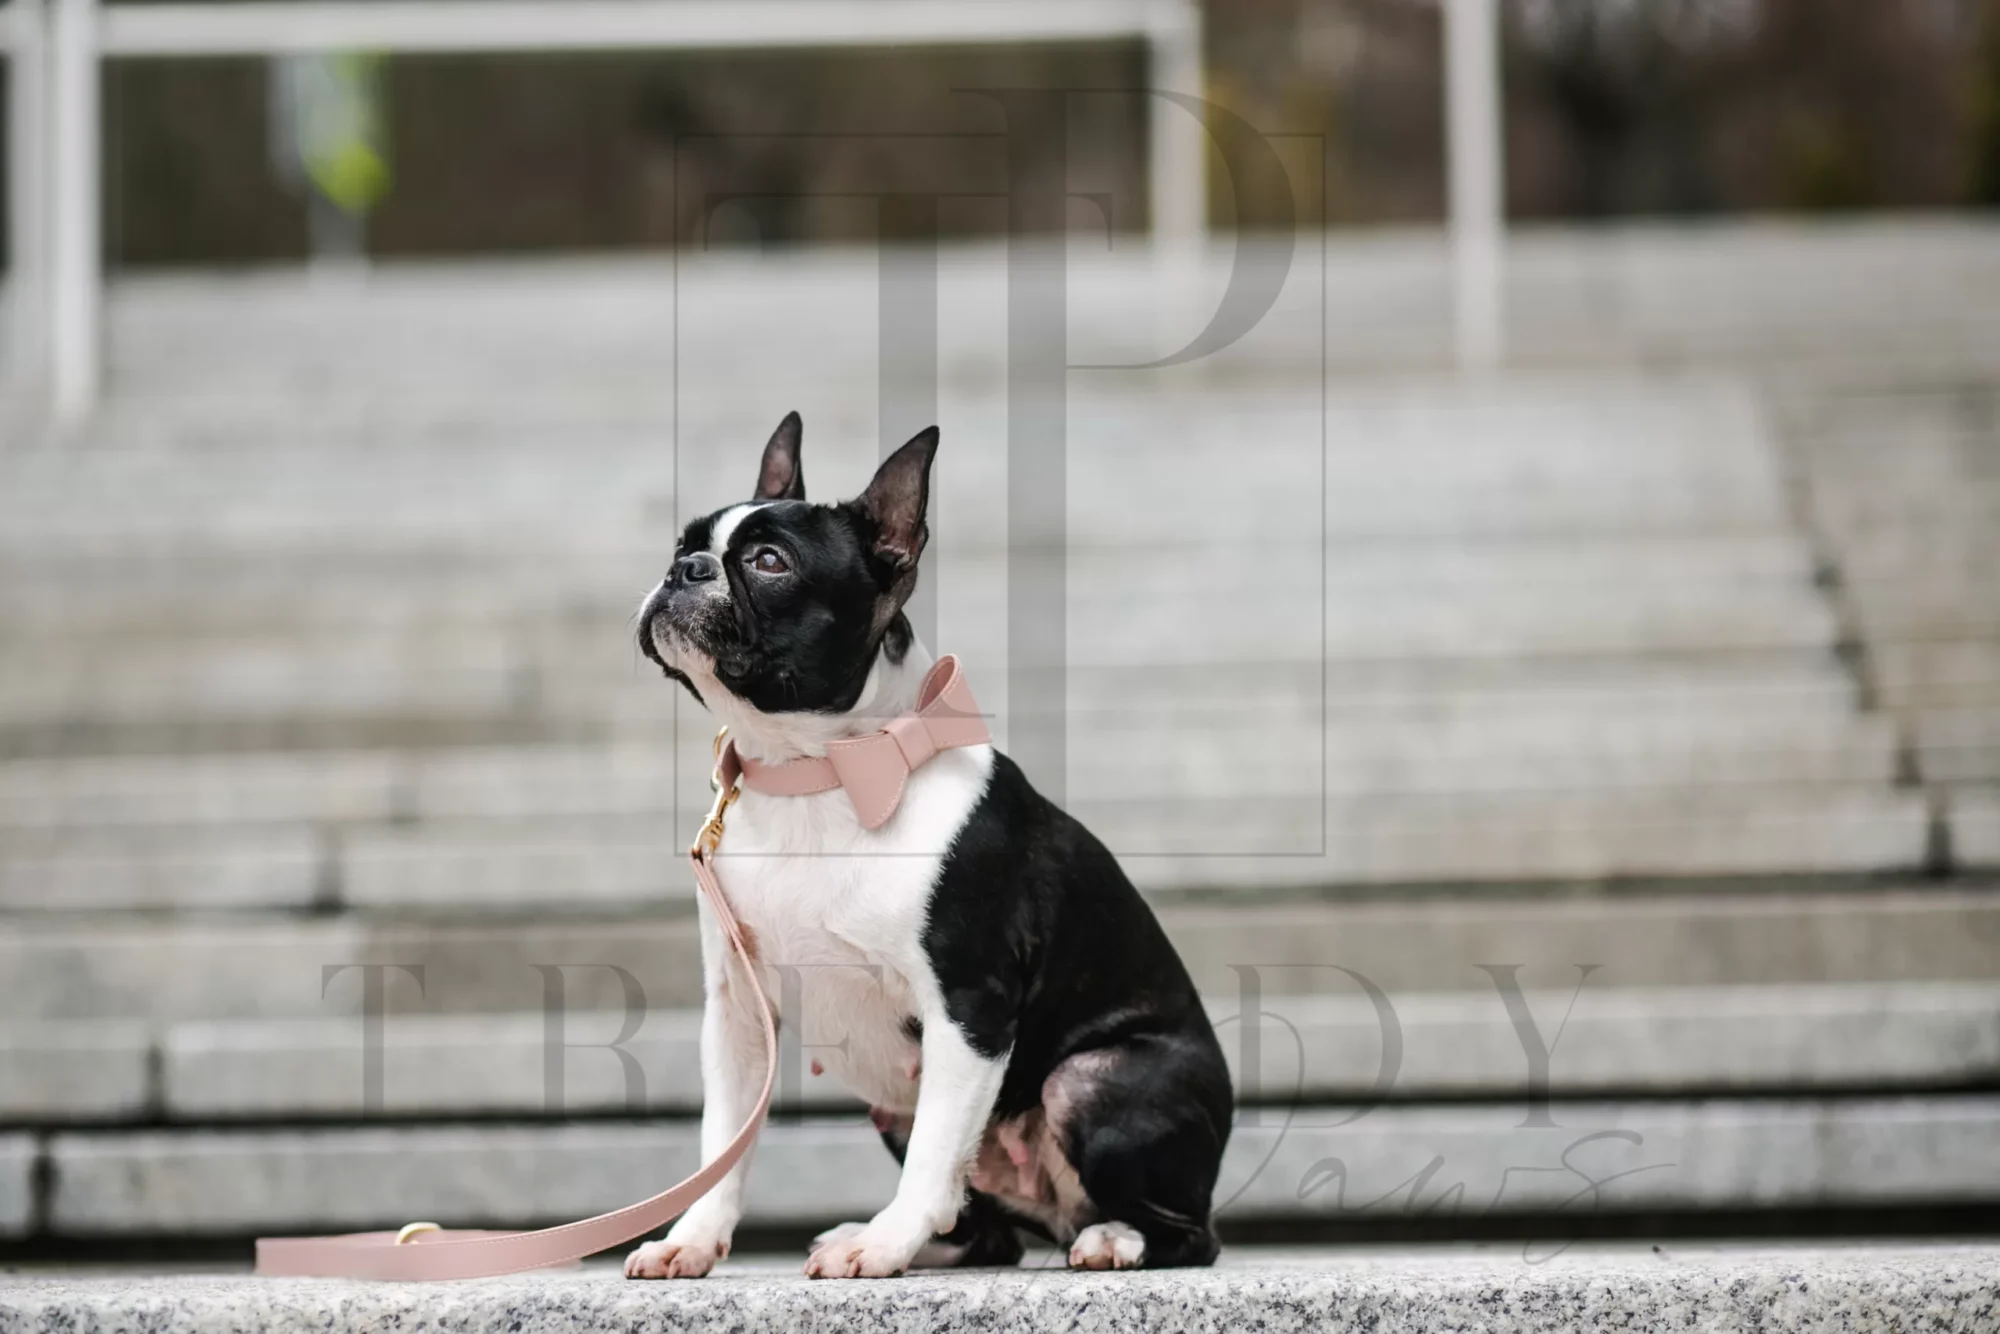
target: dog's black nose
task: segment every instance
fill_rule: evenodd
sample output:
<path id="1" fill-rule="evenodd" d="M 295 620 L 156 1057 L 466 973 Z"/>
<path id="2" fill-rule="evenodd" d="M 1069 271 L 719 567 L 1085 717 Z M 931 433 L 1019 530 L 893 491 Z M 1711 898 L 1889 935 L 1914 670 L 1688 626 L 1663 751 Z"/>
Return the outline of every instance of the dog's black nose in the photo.
<path id="1" fill-rule="evenodd" d="M 719 559 L 709 552 L 698 552 L 681 557 L 675 564 L 676 583 L 685 586 L 711 581 L 720 576 L 722 569 Z"/>

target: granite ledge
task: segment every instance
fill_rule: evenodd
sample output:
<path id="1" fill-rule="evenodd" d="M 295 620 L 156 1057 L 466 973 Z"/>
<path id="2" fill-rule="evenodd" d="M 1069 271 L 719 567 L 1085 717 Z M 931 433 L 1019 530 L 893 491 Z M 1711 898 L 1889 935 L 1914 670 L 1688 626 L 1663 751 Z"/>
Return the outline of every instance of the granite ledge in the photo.
<path id="1" fill-rule="evenodd" d="M 0 1334 L 63 1330 L 71 1334 L 358 1333 L 401 1329 L 436 1334 L 560 1334 L 594 1330 L 971 1331 L 1024 1329 L 1202 1331 L 1375 1331 L 1489 1330 L 1536 1334 L 1605 1329 L 1824 1331 L 1829 1334 L 1924 1331 L 1989 1331 L 2000 1326 L 2000 1245 L 1569 1249 L 1553 1256 L 1517 1245 L 1390 1252 L 1359 1248 L 1287 1251 L 1239 1247 L 1214 1270 L 1077 1275 L 1050 1268 L 933 1273 L 880 1282 L 807 1282 L 792 1258 L 753 1258 L 730 1263 L 697 1283 L 629 1283 L 601 1261 L 576 1271 L 437 1285 L 394 1285 L 325 1280 L 259 1280 L 238 1274 L 102 1275 L 0 1273 Z"/>

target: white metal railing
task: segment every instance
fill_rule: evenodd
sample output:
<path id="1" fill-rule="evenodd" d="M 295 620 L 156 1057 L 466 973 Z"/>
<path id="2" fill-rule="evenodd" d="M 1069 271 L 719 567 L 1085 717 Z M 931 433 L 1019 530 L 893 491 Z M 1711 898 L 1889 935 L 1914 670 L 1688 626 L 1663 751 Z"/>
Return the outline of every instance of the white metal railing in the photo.
<path id="1" fill-rule="evenodd" d="M 103 9 L 100 48 L 104 55 L 149 57 L 283 54 L 348 49 L 396 52 L 433 52 L 856 46 L 1100 40 L 1171 35 L 1198 21 L 1198 11 L 1187 5 L 1149 0 L 860 0 L 854 3 L 804 0 L 430 0 L 280 2 L 111 6 Z"/>
<path id="2" fill-rule="evenodd" d="M 1446 59 L 1446 123 L 1448 202 L 1454 266 L 1454 322 L 1457 359 L 1462 369 L 1484 371 L 1497 367 L 1502 355 L 1503 320 L 1501 254 L 1504 220 L 1504 196 L 1497 0 L 1444 0 Z"/>
<path id="3" fill-rule="evenodd" d="M 9 104 L 12 163 L 14 369 L 44 379 L 55 424 L 71 426 L 88 416 L 99 391 L 102 294 L 100 75 L 104 59 L 266 56 L 345 50 L 472 53 L 625 49 L 679 50 L 969 44 L 1141 39 L 1149 46 L 1149 81 L 1157 90 L 1202 95 L 1201 20 L 1197 0 L 804 0 L 337 0 L 102 6 L 98 0 L 12 0 L 0 36 L 12 61 Z M 1500 207 L 1497 0 L 1442 0 L 1446 19 L 1451 222 L 1456 268 L 1457 352 L 1466 367 L 1490 366 L 1500 358 Z M 1196 120 L 1161 101 L 1150 111 L 1150 201 L 1156 241 L 1170 246 L 1196 243 L 1205 231 L 1204 133 Z"/>
<path id="4" fill-rule="evenodd" d="M 8 227 L 9 247 L 8 292 L 12 327 L 9 331 L 10 372 L 20 380 L 32 380 L 42 369 L 46 321 L 47 215 L 46 46 L 45 15 L 39 0 L 32 3 L 15 3 L 0 12 L 0 40 L 9 59 L 8 127 L 9 199 Z"/>

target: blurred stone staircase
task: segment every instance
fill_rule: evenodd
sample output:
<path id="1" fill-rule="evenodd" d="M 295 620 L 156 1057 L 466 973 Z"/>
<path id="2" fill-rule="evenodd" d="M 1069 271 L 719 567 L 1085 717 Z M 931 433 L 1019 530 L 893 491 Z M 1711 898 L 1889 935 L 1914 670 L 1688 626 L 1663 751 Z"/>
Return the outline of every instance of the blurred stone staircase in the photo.
<path id="1" fill-rule="evenodd" d="M 1785 442 L 1809 497 L 1811 518 L 1827 568 L 1834 573 L 1858 664 L 1874 707 L 1898 727 L 1909 767 L 1946 813 L 1950 845 L 1940 853 L 1957 867 L 2000 868 L 2000 600 L 2000 380 L 1993 376 L 1886 385 L 1857 385 L 1843 392 L 1781 399 Z"/>
<path id="2" fill-rule="evenodd" d="M 1485 383 L 1437 374 L 1433 248 L 1368 240 L 1331 248 L 1245 343 L 1193 369 L 1072 377 L 1064 526 L 1008 553 L 1004 347 L 988 305 L 948 302 L 941 328 L 934 646 L 963 654 L 1002 737 L 1065 716 L 1068 763 L 1036 775 L 1106 839 L 1157 904 L 1221 1022 L 1246 1105 L 1226 1175 L 1227 1220 L 1304 1227 L 1443 1209 L 1467 1229 L 1490 1217 L 1974 1208 L 2000 1199 L 2000 904 L 1977 874 L 2000 858 L 1997 628 L 1981 557 L 1996 531 L 1970 439 L 1992 443 L 1992 378 L 1951 394 L 1850 394 L 1854 361 L 1895 332 L 1900 357 L 1962 377 L 1994 320 L 1962 296 L 2000 271 L 1993 238 L 1911 231 L 1527 239 L 1515 270 L 1520 372 Z M 709 724 L 635 654 L 631 614 L 670 552 L 677 518 L 739 498 L 769 423 L 800 407 L 815 496 L 858 490 L 888 428 L 874 421 L 873 266 L 841 255 L 388 269 L 349 289 L 278 275 L 136 279 L 113 292 L 111 400 L 84 440 L 11 442 L 0 462 L 0 1127 L 0 1233 L 45 1245 L 404 1222 L 531 1223 L 612 1207 L 693 1167 L 698 963 L 680 850 L 706 799 Z M 874 1210 L 893 1178 L 865 1123 L 792 1063 L 751 1199 L 757 1225 L 796 1229 Z M 1114 260 L 1079 271 L 1071 355 L 1140 356 L 1127 313 L 1156 302 L 1151 268 Z M 1054 556 L 1062 538 L 1068 665 L 1008 671 L 1007 589 Z M 997 291 L 996 253 L 947 255 L 946 293 Z M 379 1068 L 364 1053 L 358 962 L 382 964 Z M 1336 1157 L 1355 1173 L 1344 1195 L 1308 1185 Z M 559 1050 L 551 1066 L 550 967 L 560 965 Z M 1910 310 L 1930 312 L 1925 358 L 1907 348 Z M 1340 319 L 1307 300 L 1326 281 Z"/>

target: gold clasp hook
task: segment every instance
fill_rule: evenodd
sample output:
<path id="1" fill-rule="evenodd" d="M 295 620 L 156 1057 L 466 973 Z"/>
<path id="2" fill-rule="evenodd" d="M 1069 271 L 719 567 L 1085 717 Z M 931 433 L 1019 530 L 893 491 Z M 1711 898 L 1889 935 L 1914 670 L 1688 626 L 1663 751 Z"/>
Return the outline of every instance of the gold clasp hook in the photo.
<path id="1" fill-rule="evenodd" d="M 711 774 L 710 783 L 716 797 L 690 848 L 690 853 L 697 856 L 713 853 L 718 846 L 724 830 L 724 818 L 727 810 L 736 800 L 740 790 L 738 783 L 733 781 L 725 787 L 721 772 L 720 759 L 729 729 L 725 726 L 717 732 L 713 745 L 713 752 L 717 762 Z"/>
<path id="2" fill-rule="evenodd" d="M 412 1222 L 403 1226 L 396 1235 L 395 1244 L 399 1246 L 409 1243 L 417 1236 L 425 1233 L 442 1231 L 441 1226 L 434 1222 Z"/>

